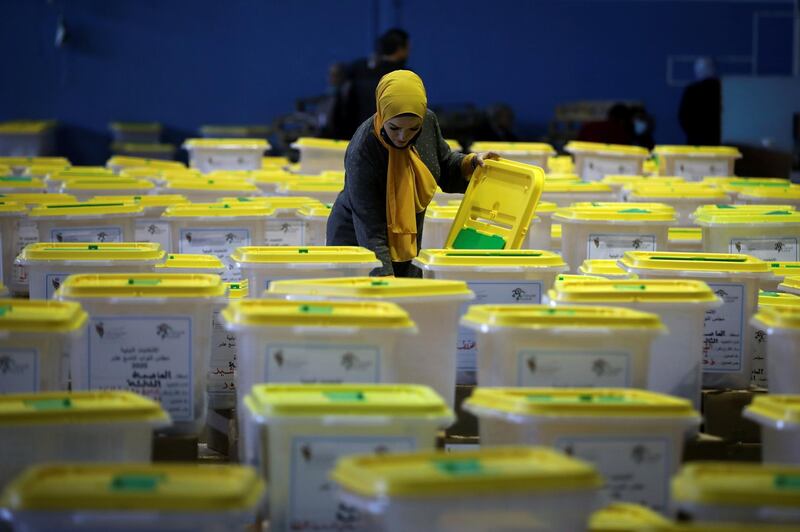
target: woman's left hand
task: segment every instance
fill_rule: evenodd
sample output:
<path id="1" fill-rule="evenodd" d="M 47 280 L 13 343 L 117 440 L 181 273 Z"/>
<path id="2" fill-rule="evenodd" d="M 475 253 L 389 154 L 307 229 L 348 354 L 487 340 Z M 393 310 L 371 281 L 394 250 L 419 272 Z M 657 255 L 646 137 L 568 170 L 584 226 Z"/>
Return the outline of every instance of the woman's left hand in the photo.
<path id="1" fill-rule="evenodd" d="M 473 160 L 473 168 L 475 168 L 480 165 L 481 167 L 485 166 L 485 160 L 489 159 L 494 160 L 500 159 L 500 155 L 494 152 L 488 151 L 490 152 L 485 152 L 477 153 Z"/>

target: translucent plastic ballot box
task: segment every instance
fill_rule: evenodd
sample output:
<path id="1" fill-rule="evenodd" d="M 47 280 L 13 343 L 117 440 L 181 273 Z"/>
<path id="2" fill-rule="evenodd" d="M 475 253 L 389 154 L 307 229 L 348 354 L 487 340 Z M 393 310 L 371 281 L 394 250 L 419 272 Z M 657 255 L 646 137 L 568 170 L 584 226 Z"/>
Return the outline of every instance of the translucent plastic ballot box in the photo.
<path id="1" fill-rule="evenodd" d="M 70 356 L 78 348 L 80 340 L 84 334 L 87 316 L 79 304 L 53 301 L 32 301 L 21 299 L 6 299 L 4 295 L 0 302 L 0 359 L 2 366 L 0 373 L 0 394 L 68 390 L 68 365 Z"/>
<path id="2" fill-rule="evenodd" d="M 724 146 L 697 146 L 661 145 L 654 148 L 653 153 L 658 157 L 660 173 L 664 175 L 676 175 L 684 177 L 691 181 L 698 181 L 707 176 L 734 176 L 734 162 L 741 158 L 741 154 L 737 148 Z"/>
<path id="3" fill-rule="evenodd" d="M 609 174 L 642 175 L 643 162 L 649 157 L 649 152 L 643 147 L 587 142 L 569 141 L 563 149 L 574 156 L 575 164 L 575 169 L 584 181 L 598 181 Z"/>
<path id="4" fill-rule="evenodd" d="M 461 320 L 462 325 L 476 332 L 478 353 L 478 382 L 479 386 L 610 387 L 625 387 L 646 388 L 649 373 L 651 342 L 666 332 L 658 315 L 618 307 L 568 306 L 553 308 L 546 305 L 471 305 Z"/>
<path id="5" fill-rule="evenodd" d="M 222 277 L 225 282 L 236 282 L 242 280 L 242 274 L 235 260 L 230 257 L 238 247 L 260 245 L 265 239 L 265 219 L 273 214 L 273 210 L 269 207 L 257 204 L 225 203 L 175 205 L 168 208 L 161 217 L 170 223 L 173 247 L 171 251 L 176 253 L 199 254 L 210 254 L 216 256 L 225 264 L 226 270 Z"/>
<path id="6" fill-rule="evenodd" d="M 786 276 L 783 280 L 778 286 L 778 290 L 782 292 L 800 295 L 800 276 Z"/>
<path id="7" fill-rule="evenodd" d="M 488 388 L 478 387 L 463 407 L 478 417 L 481 445 L 542 445 L 554 447 L 574 457 L 591 462 L 605 479 L 601 494 L 601 505 L 619 501 L 639 503 L 662 513 L 669 511 L 669 478 L 680 468 L 685 436 L 699 427 L 701 419 L 689 401 L 658 393 L 635 389 L 553 388 Z"/>
<path id="8" fill-rule="evenodd" d="M 297 209 L 297 216 L 302 220 L 303 228 L 303 236 L 301 245 L 310 246 L 325 246 L 327 241 L 327 223 L 332 209 L 330 205 L 323 204 L 317 205 L 306 205 Z M 283 225 L 280 229 L 283 230 Z"/>
<path id="9" fill-rule="evenodd" d="M 193 177 L 186 179 L 169 180 L 161 190 L 162 193 L 171 195 L 175 194 L 184 196 L 192 203 L 212 203 L 220 201 L 222 197 L 237 196 L 248 196 L 252 197 L 260 195 L 260 190 L 254 185 L 244 180 L 222 179 L 218 178 L 210 179 L 200 179 Z"/>
<path id="10" fill-rule="evenodd" d="M 13 175 L 23 175 L 25 171 L 32 166 L 44 166 L 64 168 L 70 166 L 70 161 L 64 157 L 44 156 L 23 156 L 25 155 L 15 156 L 0 156 L 0 164 L 10 167 Z"/>
<path id="11" fill-rule="evenodd" d="M 130 392 L 116 391 L 67 392 L 63 391 L 0 395 L 0 424 L 3 434 L 0 444 L 0 486 L 5 486 L 29 466 L 49 462 L 145 462 L 151 460 L 152 432 L 169 424 L 169 415 L 155 402 Z"/>
<path id="12" fill-rule="evenodd" d="M 336 385 L 300 385 L 261 385 L 253 387 L 245 401 L 247 414 L 254 424 L 264 473 L 269 485 L 270 531 L 291 531 L 305 526 L 311 528 L 360 530 L 360 514 L 352 508 L 339 503 L 329 477 L 338 459 L 353 454 L 382 456 L 388 453 L 433 450 L 438 431 L 453 422 L 453 413 L 431 389 L 423 386 L 366 384 Z"/>
<path id="13" fill-rule="evenodd" d="M 444 532 L 474 532 L 492 530 L 531 530 L 573 531 L 584 530 L 597 500 L 598 489 L 602 481 L 595 469 L 585 462 L 544 447 L 513 446 L 492 448 L 456 453 L 433 452 L 397 453 L 372 456 L 363 454 L 341 458 L 332 473 L 343 506 L 354 510 L 365 521 L 365 529 L 392 532 L 410 532 L 416 530 Z"/>
<path id="14" fill-rule="evenodd" d="M 761 281 L 772 276 L 768 263 L 746 255 L 664 252 L 627 252 L 619 262 L 622 267 L 644 279 L 672 278 L 677 279 L 692 279 L 706 282 L 723 302 L 721 307 L 708 310 L 704 320 L 703 387 L 742 389 L 747 388 L 751 377 L 753 328 L 748 321 L 756 310 L 758 298 L 758 287 Z"/>
<path id="15" fill-rule="evenodd" d="M 774 276 L 773 279 L 763 282 L 760 286 L 761 290 L 776 291 L 778 287 L 786 277 L 793 277 L 800 276 L 800 261 L 773 261 L 769 263 Z"/>
<path id="16" fill-rule="evenodd" d="M 335 202 L 339 194 L 344 189 L 344 181 L 324 179 L 325 180 L 297 180 L 289 181 L 280 185 L 276 189 L 276 194 L 281 195 L 290 196 L 311 197 L 322 203 L 331 204 Z"/>
<path id="17" fill-rule="evenodd" d="M 418 335 L 402 339 L 402 350 L 405 355 L 404 381 L 431 386 L 452 408 L 455 397 L 457 358 L 455 348 L 458 335 L 457 325 L 463 306 L 475 298 L 465 281 L 403 278 L 343 277 L 339 278 L 308 279 L 272 282 L 264 296 L 294 301 L 315 300 L 348 300 L 389 301 L 397 304 L 405 310 L 418 327 Z"/>
<path id="18" fill-rule="evenodd" d="M 80 302 L 90 316 L 83 349 L 78 351 L 70 359 L 72 390 L 124 389 L 144 395 L 158 401 L 171 416 L 173 424 L 164 431 L 176 434 L 198 434 L 204 423 L 208 366 L 211 352 L 213 309 L 224 301 L 227 288 L 218 275 L 198 274 L 78 274 L 66 278 L 54 298 Z"/>
<path id="19" fill-rule="evenodd" d="M 67 532 L 85 532 L 116 531 L 123 532 L 146 531 L 176 532 L 185 531 L 212 532 L 222 530 L 261 530 L 256 525 L 259 508 L 266 496 L 265 483 L 253 469 L 236 465 L 159 463 L 153 464 L 141 463 L 124 465 L 59 463 L 43 465 L 29 469 L 8 486 L 3 495 L 2 502 L 14 530 L 37 532 L 56 530 Z"/>
<path id="20" fill-rule="evenodd" d="M 299 169 L 300 173 L 309 174 L 319 174 L 325 171 L 335 170 L 336 171 L 344 171 L 344 158 L 348 145 L 348 141 L 319 138 L 302 137 L 290 146 L 300 152 Z"/>
<path id="21" fill-rule="evenodd" d="M 769 390 L 768 366 L 767 362 L 768 356 L 768 329 L 759 322 L 753 321 L 754 331 L 752 339 L 752 376 L 751 383 L 755 386 Z M 792 307 L 800 309 L 800 295 L 781 292 L 760 290 L 758 298 L 758 312 L 773 307 Z M 786 386 L 789 375 L 784 376 L 783 368 L 779 367 L 773 371 L 778 371 L 779 388 Z M 795 389 L 795 384 L 791 382 L 789 390 Z M 786 357 L 782 352 L 778 358 Z M 774 393 L 793 393 L 789 391 L 779 392 Z M 790 362 L 789 368 L 793 367 Z"/>
<path id="22" fill-rule="evenodd" d="M 43 180 L 37 177 L 4 175 L 0 174 L 0 193 L 4 194 L 17 193 L 41 193 L 46 192 L 46 186 Z"/>
<path id="23" fill-rule="evenodd" d="M 320 208 L 324 214 L 324 218 L 320 228 L 319 224 L 315 225 L 314 229 L 321 229 L 322 243 L 317 245 L 325 245 L 327 218 L 331 209 L 312 197 L 290 196 L 261 196 L 259 197 L 239 197 L 223 198 L 219 201 L 224 203 L 259 204 L 273 209 L 273 215 L 265 219 L 265 239 L 264 244 L 268 246 L 294 246 L 313 245 L 306 242 L 306 234 L 307 224 L 306 220 L 300 213 L 302 209 L 309 209 L 305 211 L 313 214 L 312 219 L 321 217 Z M 316 209 L 313 213 L 310 209 Z"/>
<path id="24" fill-rule="evenodd" d="M 673 509 L 684 521 L 709 523 L 722 522 L 749 523 L 752 530 L 770 530 L 766 524 L 791 524 L 796 528 L 800 518 L 800 497 L 795 483 L 800 471 L 800 466 L 795 465 L 722 462 L 698 462 L 684 465 L 672 481 L 671 492 Z"/>
<path id="25" fill-rule="evenodd" d="M 271 282 L 279 280 L 366 276 L 374 269 L 380 267 L 381 263 L 372 251 L 356 246 L 306 246 L 302 247 L 282 246 L 247 246 L 236 249 L 230 258 L 242 272 L 242 277 L 248 280 L 251 291 L 251 297 L 257 297 L 265 289 L 269 288 Z"/>
<path id="26" fill-rule="evenodd" d="M 16 264 L 25 268 L 29 282 L 30 299 L 51 299 L 66 277 L 78 273 L 137 273 L 152 272 L 157 264 L 164 262 L 166 255 L 159 244 L 143 243 L 47 243 L 29 244 L 16 259 Z"/>
<path id="27" fill-rule="evenodd" d="M 770 186 L 752 187 L 737 190 L 736 195 L 736 201 L 740 204 L 749 204 L 753 205 L 760 204 L 788 203 L 796 209 L 800 209 L 800 186 L 793 185 L 789 187 L 774 187 Z"/>
<path id="28" fill-rule="evenodd" d="M 602 183 L 581 181 L 583 182 L 558 182 L 554 183 L 546 182 L 542 193 L 542 200 L 554 203 L 559 207 L 565 207 L 577 202 L 610 202 L 617 201 L 617 195 L 610 186 Z"/>
<path id="29" fill-rule="evenodd" d="M 227 301 L 217 306 L 214 310 L 212 317 L 212 346 L 208 377 L 208 397 L 209 409 L 216 410 L 231 409 L 236 407 L 237 396 L 236 385 L 236 372 L 238 361 L 238 341 L 236 333 L 227 330 L 221 315 L 222 311 L 230 302 L 246 298 L 249 292 L 249 286 L 246 280 L 235 283 L 227 283 L 228 291 Z"/>
<path id="30" fill-rule="evenodd" d="M 130 195 L 143 196 L 156 193 L 157 189 L 151 180 L 131 178 L 116 177 L 111 179 L 100 178 L 94 179 L 79 179 L 66 181 L 62 184 L 60 192 L 73 195 L 80 201 L 87 201 L 95 196 L 112 195 Z"/>
<path id="31" fill-rule="evenodd" d="M 568 269 L 561 257 L 551 252 L 532 250 L 422 250 L 412 263 L 422 270 L 424 277 L 430 279 L 449 279 L 465 281 L 475 295 L 474 301 L 463 303 L 460 312 L 462 316 L 466 313 L 470 304 L 540 304 L 543 294 L 551 287 L 556 277 Z M 476 333 L 471 328 L 460 326 L 454 347 L 456 353 L 457 367 L 457 383 L 462 384 L 475 384 L 477 380 L 477 361 L 478 353 Z"/>
<path id="32" fill-rule="evenodd" d="M 687 252 L 703 252 L 702 230 L 700 227 L 670 227 L 668 230 L 668 251 Z"/>
<path id="33" fill-rule="evenodd" d="M 800 261 L 800 212 L 789 210 L 773 210 L 755 213 L 751 212 L 718 213 L 700 212 L 695 217 L 695 223 L 703 228 L 703 241 L 704 251 L 715 253 L 741 253 L 751 255 L 767 261 Z"/>
<path id="34" fill-rule="evenodd" d="M 659 336 L 653 341 L 650 350 L 650 359 L 647 389 L 687 399 L 699 410 L 702 376 L 702 366 L 705 337 L 704 321 L 708 310 L 720 308 L 722 301 L 705 282 L 681 279 L 637 279 L 632 280 L 584 281 L 579 280 L 562 282 L 547 293 L 547 301 L 556 308 L 565 305 L 611 305 L 658 314 L 668 330 L 668 334 Z"/>
<path id="35" fill-rule="evenodd" d="M 730 197 L 723 191 L 717 188 L 695 183 L 688 183 L 668 186 L 662 185 L 652 185 L 646 181 L 635 184 L 626 194 L 626 201 L 648 203 L 661 203 L 670 205 L 675 209 L 677 216 L 677 226 L 692 226 L 694 222 L 692 216 L 698 207 L 708 204 L 725 204 L 729 202 Z"/>
<path id="36" fill-rule="evenodd" d="M 135 221 L 145 213 L 141 205 L 121 202 L 88 202 L 57 204 L 44 204 L 32 208 L 28 215 L 30 220 L 37 224 L 40 242 L 81 242 L 85 243 L 104 242 L 135 242 Z"/>
<path id="37" fill-rule="evenodd" d="M 6 286 L 11 286 L 14 282 L 14 261 L 18 246 L 18 236 L 20 223 L 24 220 L 25 216 L 28 211 L 24 205 L 18 203 L 0 200 L 0 282 Z"/>
<path id="38" fill-rule="evenodd" d="M 657 530 L 662 530 L 672 525 L 671 521 L 667 519 L 662 515 L 642 505 L 629 503 L 613 503 L 591 514 L 589 522 L 588 532 L 641 532 L 653 528 Z"/>
<path id="39" fill-rule="evenodd" d="M 443 206 L 435 205 L 430 205 L 425 212 L 425 220 L 420 249 L 441 249 L 445 247 L 449 233 L 459 210 L 459 205 L 447 205 Z"/>
<path id="40" fill-rule="evenodd" d="M 9 156 L 34 157 L 53 153 L 55 146 L 55 132 L 58 122 L 51 120 L 40 120 L 36 121 L 24 120 L 8 121 L 0 123 L 0 153 Z"/>
<path id="41" fill-rule="evenodd" d="M 766 366 L 769 379 L 769 392 L 777 394 L 800 394 L 800 338 L 800 305 L 763 305 L 759 302 L 758 312 L 754 315 L 751 321 L 752 325 L 767 334 L 766 357 L 767 361 Z M 756 343 L 759 338 L 753 338 Z"/>
<path id="42" fill-rule="evenodd" d="M 134 241 L 141 242 L 158 243 L 166 251 L 172 250 L 172 242 L 169 222 L 161 217 L 169 206 L 189 203 L 187 198 L 179 194 L 154 195 L 112 196 L 96 196 L 90 201 L 103 202 L 123 202 L 141 205 L 144 211 L 142 217 L 136 219 Z"/>
<path id="43" fill-rule="evenodd" d="M 540 197 L 544 181 L 544 173 L 541 168 L 505 160 L 490 160 L 475 170 L 448 236 L 446 247 L 460 249 L 519 249 L 524 243 Z"/>
<path id="44" fill-rule="evenodd" d="M 583 204 L 579 203 L 556 211 L 552 218 L 562 226 L 562 238 L 561 249 L 563 257 L 573 271 L 577 271 L 578 267 L 587 259 L 620 259 L 625 252 L 638 250 L 647 251 L 667 250 L 668 228 L 676 223 L 676 215 L 674 209 L 664 204 L 602 203 Z"/>
<path id="45" fill-rule="evenodd" d="M 578 274 L 614 280 L 634 279 L 637 277 L 631 274 L 619 266 L 616 260 L 612 259 L 585 259 L 578 269 Z"/>
<path id="46" fill-rule="evenodd" d="M 204 254 L 186 254 L 170 253 L 165 256 L 165 261 L 155 265 L 154 270 L 155 273 L 180 273 L 184 274 L 188 273 L 213 274 L 221 275 L 225 270 L 225 265 L 217 256 Z"/>
<path id="47" fill-rule="evenodd" d="M 470 145 L 470 151 L 475 153 L 488 152 L 493 152 L 498 154 L 502 158 L 521 163 L 540 167 L 544 169 L 548 169 L 548 159 L 552 156 L 556 155 L 556 152 L 550 144 L 543 143 L 523 142 L 502 142 L 476 141 Z"/>
<path id="48" fill-rule="evenodd" d="M 270 149 L 269 143 L 263 139 L 186 139 L 183 147 L 189 154 L 190 167 L 199 169 L 203 174 L 216 170 L 256 170 L 261 168 L 261 159 L 265 151 Z"/>
<path id="49" fill-rule="evenodd" d="M 800 394 L 773 394 L 755 396 L 752 403 L 744 409 L 743 416 L 759 424 L 761 428 L 762 454 L 763 463 L 774 463 L 793 464 L 800 467 Z"/>
<path id="50" fill-rule="evenodd" d="M 537 206 L 534 218 L 528 232 L 528 237 L 523 249 L 544 250 L 552 250 L 552 218 L 557 208 L 555 203 L 547 201 L 540 201 Z"/>
<path id="51" fill-rule="evenodd" d="M 607 174 L 598 182 L 608 185 L 617 193 L 618 197 L 616 201 L 628 201 L 628 196 L 633 188 L 640 186 L 649 186 L 670 187 L 687 183 L 685 179 L 679 176 L 658 176 L 636 175 L 612 174 Z M 706 186 L 713 187 L 710 184 Z"/>

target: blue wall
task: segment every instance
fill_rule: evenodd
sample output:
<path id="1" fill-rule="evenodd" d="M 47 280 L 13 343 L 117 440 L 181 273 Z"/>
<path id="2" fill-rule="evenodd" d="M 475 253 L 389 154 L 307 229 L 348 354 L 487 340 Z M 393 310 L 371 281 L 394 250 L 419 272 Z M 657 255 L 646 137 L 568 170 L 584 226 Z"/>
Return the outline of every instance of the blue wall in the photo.
<path id="1" fill-rule="evenodd" d="M 543 133 L 557 103 L 581 99 L 639 99 L 656 115 L 658 142 L 682 142 L 675 115 L 682 88 L 667 84 L 667 55 L 749 56 L 752 52 L 754 13 L 764 11 L 791 11 L 791 1 L 685 0 L 497 0 L 490 2 L 471 0 L 225 0 L 0 0 L 0 119 L 27 117 L 56 118 L 63 123 L 62 147 L 77 163 L 101 162 L 108 143 L 107 123 L 112 120 L 160 121 L 168 127 L 168 141 L 193 135 L 203 123 L 264 123 L 292 109 L 295 98 L 323 92 L 329 63 L 367 55 L 376 34 L 392 24 L 403 25 L 412 35 L 411 66 L 425 79 L 431 105 L 472 101 L 482 106 L 504 100 L 516 109 L 521 130 L 533 136 Z M 769 65 L 791 65 L 791 33 L 769 34 Z M 70 34 L 61 49 L 53 44 L 58 17 L 63 17 Z"/>

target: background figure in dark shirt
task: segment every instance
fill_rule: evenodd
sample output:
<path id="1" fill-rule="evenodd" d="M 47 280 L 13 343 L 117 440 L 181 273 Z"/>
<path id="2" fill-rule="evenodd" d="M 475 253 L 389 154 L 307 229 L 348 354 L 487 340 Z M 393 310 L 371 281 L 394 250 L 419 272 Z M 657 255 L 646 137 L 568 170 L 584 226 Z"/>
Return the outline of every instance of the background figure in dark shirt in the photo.
<path id="1" fill-rule="evenodd" d="M 655 124 L 654 119 L 646 110 L 643 106 L 633 106 L 631 110 L 632 144 L 652 150 L 655 144 L 654 135 Z"/>
<path id="2" fill-rule="evenodd" d="M 721 144 L 721 81 L 716 77 L 714 64 L 711 58 L 703 57 L 697 59 L 694 66 L 696 82 L 686 87 L 681 100 L 679 111 L 679 121 L 689 145 L 706 145 L 715 146 Z"/>
<path id="3" fill-rule="evenodd" d="M 500 103 L 488 107 L 486 111 L 486 126 L 479 136 L 479 140 L 507 142 L 517 142 L 518 138 L 514 130 L 515 115 L 511 107 L 506 104 Z"/>
<path id="4" fill-rule="evenodd" d="M 631 109 L 626 105 L 619 103 L 612 106 L 608 111 L 606 120 L 585 123 L 579 131 L 577 139 L 580 141 L 627 145 L 632 143 Z"/>

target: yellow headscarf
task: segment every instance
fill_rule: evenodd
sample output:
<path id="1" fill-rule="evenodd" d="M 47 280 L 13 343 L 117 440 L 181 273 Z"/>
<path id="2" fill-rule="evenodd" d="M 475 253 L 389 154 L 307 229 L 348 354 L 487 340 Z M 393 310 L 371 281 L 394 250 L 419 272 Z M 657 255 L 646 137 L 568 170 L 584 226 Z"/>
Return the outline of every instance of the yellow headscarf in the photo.
<path id="1" fill-rule="evenodd" d="M 399 262 L 412 260 L 417 254 L 417 233 L 416 214 L 423 211 L 433 198 L 437 184 L 432 174 L 422 161 L 415 147 L 411 146 L 405 149 L 397 149 L 383 139 L 381 132 L 385 122 L 401 114 L 412 114 L 424 120 L 427 108 L 427 98 L 423 83 L 419 76 L 408 70 L 397 70 L 382 77 L 376 89 L 376 114 L 374 118 L 374 134 L 388 151 L 387 189 L 386 206 L 388 242 L 392 260 Z"/>

